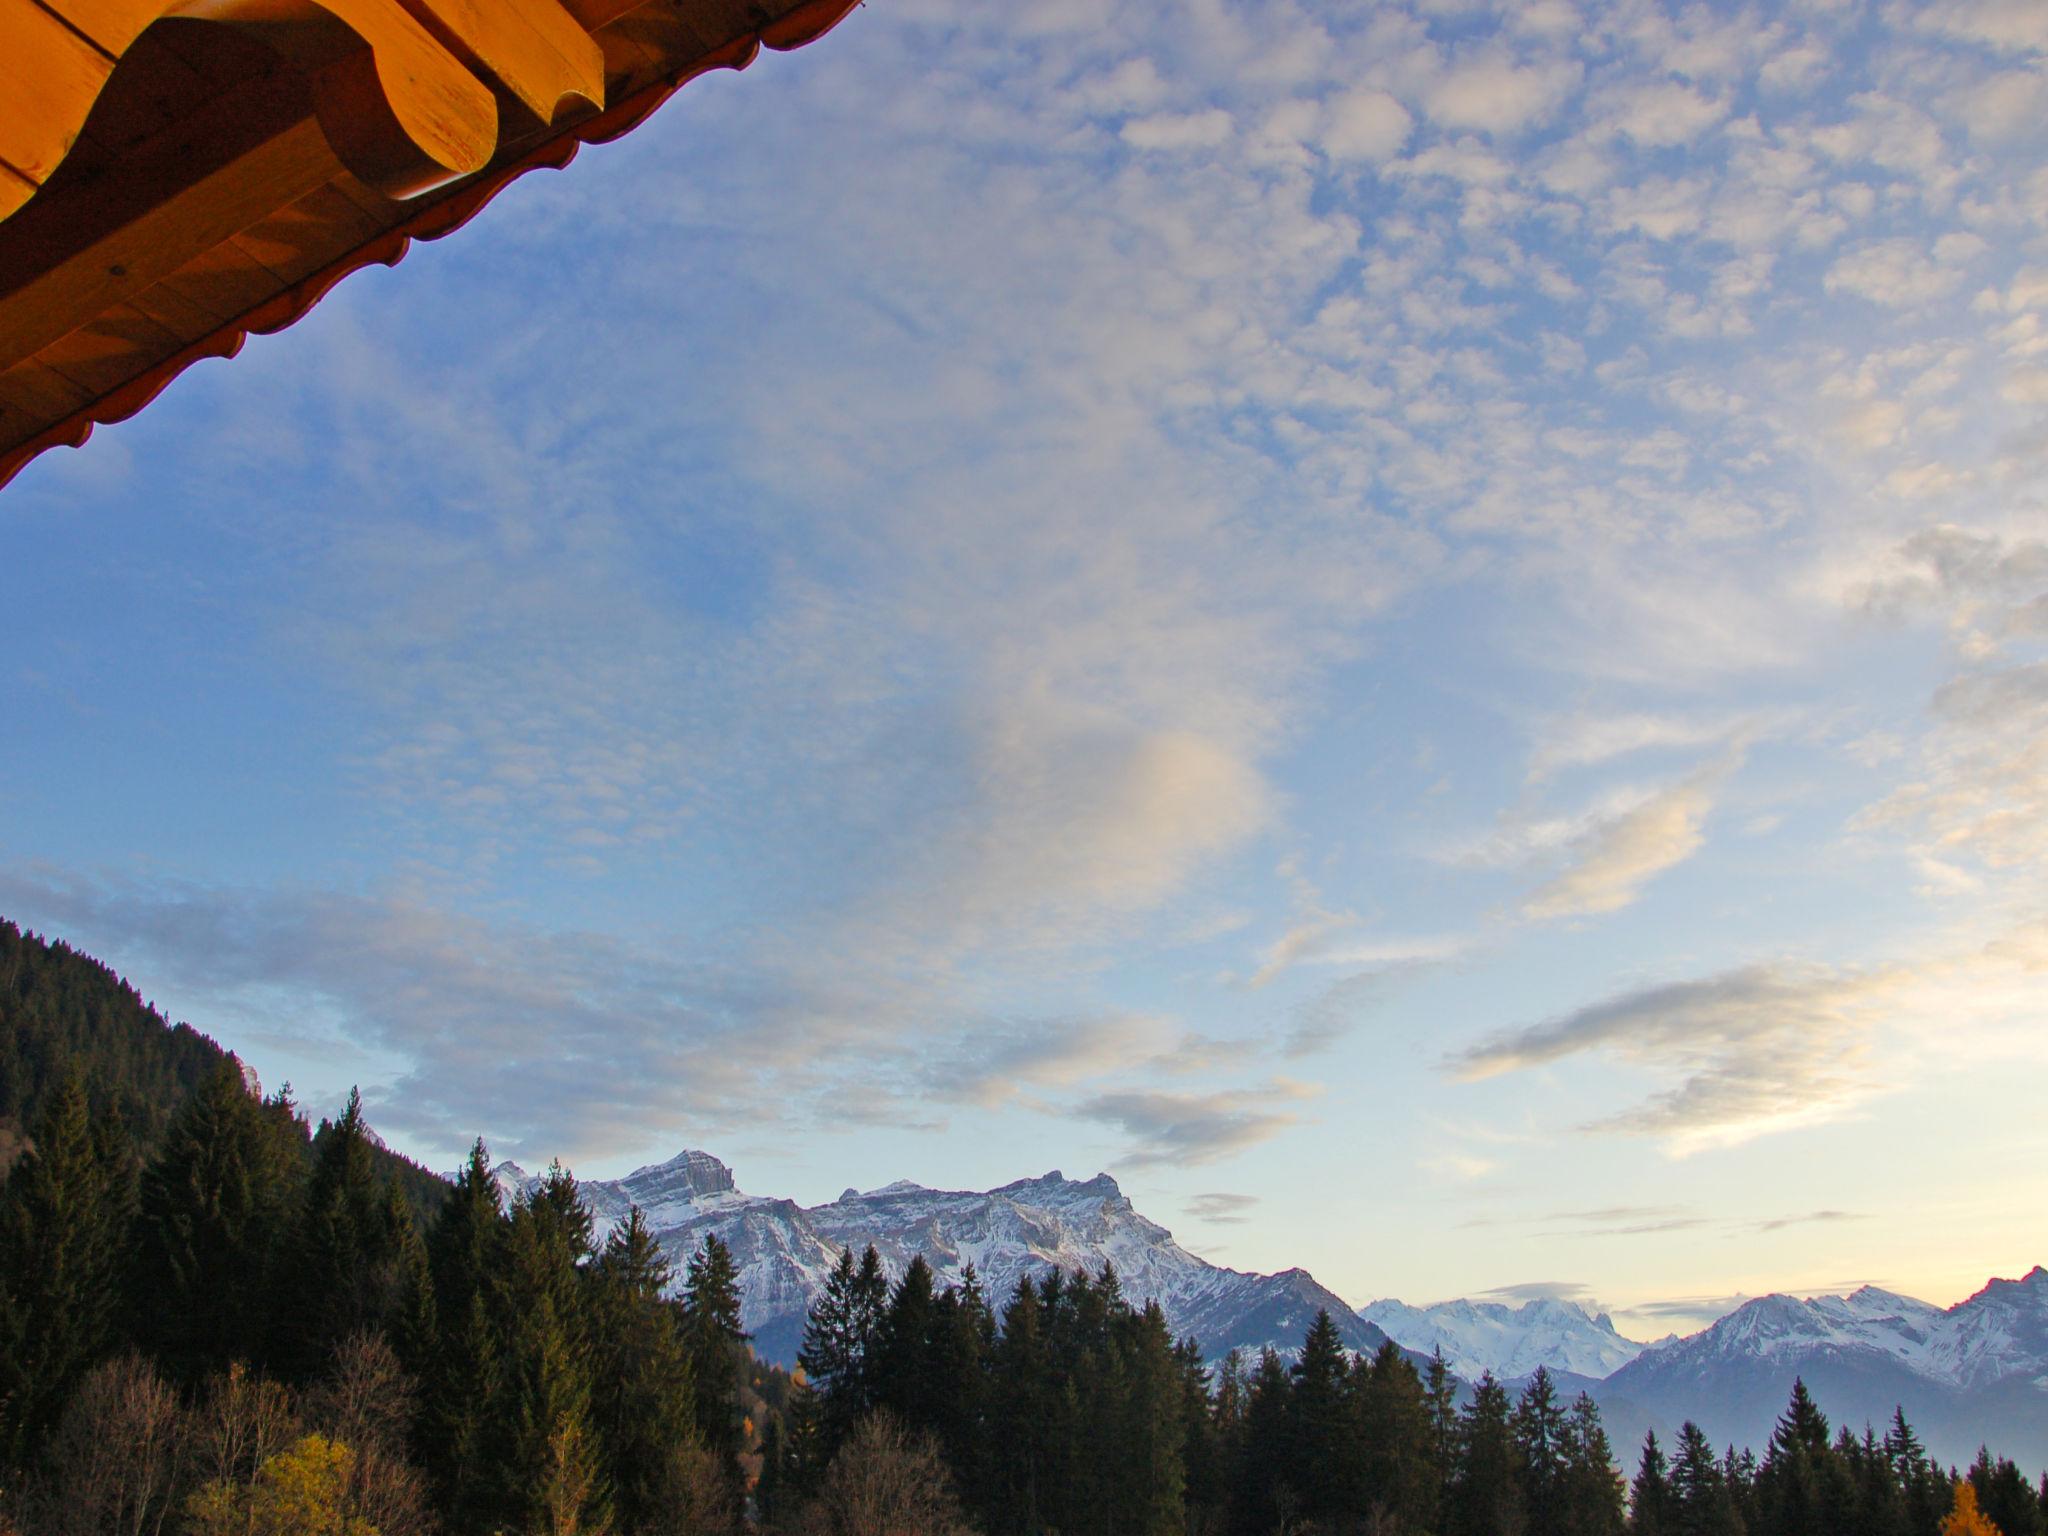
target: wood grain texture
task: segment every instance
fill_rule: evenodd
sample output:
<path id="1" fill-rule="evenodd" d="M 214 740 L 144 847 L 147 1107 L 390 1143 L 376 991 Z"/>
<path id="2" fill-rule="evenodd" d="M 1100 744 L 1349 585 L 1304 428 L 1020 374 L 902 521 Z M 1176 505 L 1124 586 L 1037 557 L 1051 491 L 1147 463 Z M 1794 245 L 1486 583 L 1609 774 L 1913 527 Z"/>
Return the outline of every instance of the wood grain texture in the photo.
<path id="1" fill-rule="evenodd" d="M 406 11 L 446 58 L 489 75 L 504 112 L 484 163 L 472 171 L 411 188 L 336 143 L 348 126 L 330 124 L 343 67 L 359 71 L 354 89 L 383 98 L 359 37 L 336 58 L 333 29 L 305 28 L 295 51 L 203 46 L 205 39 L 266 35 L 247 10 L 227 29 L 188 16 L 151 24 L 129 50 L 138 68 L 114 71 L 67 167 L 9 218 L 0 179 L 0 485 L 45 448 L 83 443 L 95 425 L 126 419 L 198 360 L 236 355 L 245 336 L 287 328 L 354 270 L 400 261 L 414 239 L 440 239 L 461 227 L 514 180 L 536 169 L 565 166 L 583 145 L 604 143 L 634 129 L 683 84 L 710 69 L 743 68 L 765 47 L 798 47 L 825 33 L 858 4 L 850 0 L 563 0 L 558 12 L 589 42 L 603 107 L 575 91 L 550 103 L 546 118 L 478 57 Z M 219 4 L 291 6 L 303 0 L 219 0 Z M 144 0 L 52 0 L 114 8 Z M 354 105 L 374 118 L 375 102 Z"/>

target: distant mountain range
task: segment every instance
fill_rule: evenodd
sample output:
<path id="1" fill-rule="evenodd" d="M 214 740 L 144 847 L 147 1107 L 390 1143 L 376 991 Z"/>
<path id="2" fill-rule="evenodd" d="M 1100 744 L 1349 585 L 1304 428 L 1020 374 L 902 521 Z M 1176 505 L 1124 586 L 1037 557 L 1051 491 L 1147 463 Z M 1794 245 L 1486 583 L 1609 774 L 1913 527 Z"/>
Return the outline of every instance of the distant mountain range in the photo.
<path id="1" fill-rule="evenodd" d="M 1544 1366 L 1568 1395 L 1586 1389 L 1600 1401 L 1617 1449 L 1628 1464 L 1646 1426 L 1666 1438 L 1690 1417 L 1718 1444 L 1761 1445 L 1799 1376 L 1839 1424 L 1882 1424 L 1901 1404 L 1932 1451 L 1948 1462 L 1967 1462 L 1981 1442 L 2036 1469 L 2048 1464 L 2048 1270 L 1997 1281 L 1947 1310 L 1869 1287 L 1844 1297 L 1759 1297 L 1694 1335 L 1644 1347 L 1617 1334 L 1607 1316 L 1566 1302 L 1373 1303 L 1357 1312 L 1300 1268 L 1269 1275 L 1221 1268 L 1185 1251 L 1166 1229 L 1140 1215 L 1106 1174 L 1081 1183 L 1053 1173 L 984 1193 L 933 1191 L 905 1182 L 813 1207 L 738 1192 L 730 1169 L 711 1154 L 693 1150 L 618 1180 L 582 1186 L 600 1223 L 609 1226 L 637 1204 L 678 1266 L 710 1231 L 730 1243 L 741 1270 L 744 1320 L 766 1358 L 793 1361 L 808 1309 L 841 1249 L 873 1242 L 894 1274 L 921 1252 L 943 1281 L 960 1281 L 970 1261 L 998 1307 L 1021 1275 L 1114 1262 L 1128 1296 L 1158 1298 L 1177 1334 L 1192 1334 L 1212 1360 L 1234 1348 L 1295 1350 L 1318 1309 L 1329 1309 L 1351 1348 L 1370 1351 L 1390 1336 L 1419 1359 L 1436 1349 L 1465 1381 L 1489 1370 L 1513 1388 Z M 196 1082 L 226 1055 L 210 1038 L 168 1022 L 104 964 L 0 920 L 0 964 L 14 980 L 0 1000 L 0 1172 L 65 1066 L 87 1069 L 97 1111 L 118 1117 L 147 1148 Z M 380 1148 L 375 1157 L 429 1215 L 448 1186 L 425 1170 Z M 508 1194 L 535 1182 L 512 1164 L 496 1170 Z"/>
<path id="2" fill-rule="evenodd" d="M 1866 1422 L 1882 1427 L 1897 1405 L 1903 1408 L 1932 1453 L 1949 1462 L 1967 1462 L 1982 1443 L 2036 1471 L 2048 1464 L 2048 1270 L 2037 1266 L 2021 1280 L 1994 1279 L 1975 1295 L 1947 1309 L 1866 1286 L 1848 1296 L 1806 1299 L 1776 1294 L 1751 1301 L 1701 1332 L 1647 1349 L 1592 1388 L 1597 1399 L 1637 1409 L 1655 1423 L 1697 1422 L 1718 1443 L 1761 1444 L 1799 1377 L 1835 1419 L 1859 1431 Z"/>
<path id="3" fill-rule="evenodd" d="M 921 1253 L 942 1283 L 960 1283 L 970 1263 L 998 1310 L 1021 1276 L 1112 1263 L 1132 1300 L 1158 1299 L 1176 1335 L 1193 1335 L 1212 1361 L 1234 1349 L 1295 1351 L 1318 1309 L 1329 1310 L 1351 1348 L 1370 1352 L 1390 1336 L 1419 1360 L 1437 1349 L 1466 1382 L 1489 1370 L 1514 1388 L 1543 1366 L 1569 1395 L 1585 1389 L 1598 1399 L 1625 1462 L 1646 1427 L 1667 1441 L 1686 1418 L 1698 1422 L 1716 1444 L 1762 1445 L 1801 1375 L 1837 1422 L 1883 1424 L 1901 1404 L 1933 1453 L 1950 1462 L 1967 1462 L 1982 1442 L 2031 1466 L 2048 1466 L 2048 1269 L 1999 1281 L 1949 1310 L 1867 1287 L 1848 1297 L 1754 1299 L 1698 1334 L 1645 1345 L 1619 1335 L 1606 1313 L 1548 1298 L 1516 1306 L 1464 1299 L 1420 1308 L 1385 1299 L 1355 1311 L 1301 1268 L 1266 1275 L 1219 1267 L 1183 1249 L 1168 1230 L 1139 1213 L 1108 1174 L 1077 1182 L 1055 1172 L 985 1192 L 938 1191 L 905 1181 L 813 1206 L 738 1191 L 730 1168 L 707 1152 L 689 1151 L 616 1180 L 581 1185 L 602 1230 L 638 1205 L 677 1268 L 710 1232 L 728 1243 L 740 1272 L 744 1323 L 765 1359 L 793 1362 L 807 1313 L 842 1249 L 874 1244 L 892 1275 Z M 509 1162 L 495 1170 L 508 1197 L 534 1187 L 537 1179 Z"/>
<path id="4" fill-rule="evenodd" d="M 1449 1368 L 1469 1381 L 1488 1371 L 1505 1380 L 1521 1380 L 1540 1367 L 1598 1380 L 1636 1359 L 1648 1346 L 1618 1334 L 1608 1316 L 1569 1301 L 1543 1298 L 1515 1306 L 1494 1302 L 1456 1300 L 1415 1308 L 1393 1299 L 1374 1302 L 1358 1310 L 1361 1317 L 1376 1324 L 1401 1344 L 1426 1354 L 1440 1349 Z"/>
<path id="5" fill-rule="evenodd" d="M 1982 1443 L 2037 1469 L 2048 1464 L 2048 1270 L 2037 1267 L 2021 1280 L 1992 1280 L 1981 1292 L 1948 1309 L 1867 1286 L 1847 1296 L 1767 1296 L 1751 1300 L 1698 1333 L 1645 1345 L 1616 1334 L 1607 1316 L 1568 1302 L 1540 1300 L 1519 1307 L 1457 1300 L 1419 1308 L 1382 1300 L 1360 1310 L 1403 1345 L 1418 1350 L 1442 1349 L 1447 1362 L 1468 1381 L 1489 1370 L 1513 1387 L 1543 1365 L 1568 1393 L 1586 1389 L 1599 1403 L 1618 1442 L 1654 1427 L 1665 1441 L 1687 1418 L 1699 1424 L 1714 1443 L 1762 1447 L 1799 1378 L 1838 1424 L 1882 1426 L 1901 1405 L 1933 1454 L 1952 1463 L 1968 1462 Z"/>
<path id="6" fill-rule="evenodd" d="M 1302 1269 L 1260 1275 L 1217 1266 L 1181 1248 L 1168 1230 L 1139 1214 L 1107 1173 L 1082 1183 L 1053 1172 L 986 1192 L 949 1192 L 902 1181 L 867 1193 L 849 1189 L 835 1201 L 814 1207 L 738 1192 L 730 1168 L 708 1153 L 687 1150 L 666 1163 L 644 1167 L 617 1181 L 592 1181 L 580 1187 L 602 1227 L 621 1220 L 636 1203 L 677 1269 L 710 1232 L 728 1244 L 740 1273 L 743 1321 L 762 1357 L 788 1365 L 796 1358 L 806 1317 L 842 1249 L 874 1245 L 892 1276 L 921 1253 L 941 1284 L 961 1282 L 970 1263 L 998 1312 L 1021 1276 L 1112 1263 L 1129 1298 L 1158 1300 L 1176 1336 L 1194 1336 L 1210 1360 L 1237 1348 L 1296 1349 L 1318 1310 L 1328 1309 L 1351 1349 L 1370 1352 L 1388 1337 Z M 507 1162 L 494 1171 L 508 1196 L 535 1186 L 536 1177 Z"/>

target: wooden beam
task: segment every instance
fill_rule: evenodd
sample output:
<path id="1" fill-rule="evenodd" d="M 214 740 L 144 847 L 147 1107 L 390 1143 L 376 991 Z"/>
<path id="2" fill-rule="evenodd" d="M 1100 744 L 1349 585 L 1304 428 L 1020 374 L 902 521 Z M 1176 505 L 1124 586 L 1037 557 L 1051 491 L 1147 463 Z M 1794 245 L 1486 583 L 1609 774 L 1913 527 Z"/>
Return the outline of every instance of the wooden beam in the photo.
<path id="1" fill-rule="evenodd" d="M 48 179 L 69 152 L 94 102 L 114 67 L 111 58 L 33 0 L 0 0 L 0 160 L 21 179 L 39 185 Z"/>
<path id="2" fill-rule="evenodd" d="M 0 220 L 4 220 L 33 196 L 38 185 L 0 162 Z"/>
<path id="3" fill-rule="evenodd" d="M 478 70 L 498 80 L 544 124 L 552 124 L 564 105 L 577 99 L 601 110 L 605 94 L 602 53 L 597 42 L 557 0 L 401 0 L 407 10 L 437 39 Z"/>
<path id="4" fill-rule="evenodd" d="M 329 182 L 342 168 L 316 118 L 302 114 L 303 86 L 275 81 L 231 94 L 155 150 L 47 201 L 41 199 L 8 224 L 0 250 L 0 372 L 75 330 L 110 306 L 130 301 L 181 266 Z"/>

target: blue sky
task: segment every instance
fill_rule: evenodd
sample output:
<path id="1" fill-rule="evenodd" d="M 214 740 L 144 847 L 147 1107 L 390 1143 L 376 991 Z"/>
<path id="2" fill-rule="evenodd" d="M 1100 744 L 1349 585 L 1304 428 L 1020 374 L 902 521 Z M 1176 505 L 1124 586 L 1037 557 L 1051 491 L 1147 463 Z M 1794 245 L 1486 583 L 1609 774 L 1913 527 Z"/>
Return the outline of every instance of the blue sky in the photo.
<path id="1" fill-rule="evenodd" d="M 902 1177 L 960 1187 L 1104 1167 L 1195 1250 L 1243 1267 L 1303 1265 L 1355 1302 L 1538 1287 L 1601 1300 L 1643 1336 L 1710 1316 L 1735 1295 L 1879 1282 L 1945 1302 L 2043 1259 L 2048 1066 L 2048 12 L 2030 0 L 1680 8 L 1652 3 L 1363 6 L 877 0 L 812 49 L 694 84 L 630 139 L 518 185 L 458 237 L 351 279 L 293 331 L 190 373 L 138 420 L 38 462 L 1 496 L 0 912 L 85 946 L 323 1110 L 357 1081 L 387 1137 L 441 1166 L 480 1132 L 502 1153 L 608 1175 L 693 1144 L 735 1163 L 742 1187 L 812 1200 Z"/>

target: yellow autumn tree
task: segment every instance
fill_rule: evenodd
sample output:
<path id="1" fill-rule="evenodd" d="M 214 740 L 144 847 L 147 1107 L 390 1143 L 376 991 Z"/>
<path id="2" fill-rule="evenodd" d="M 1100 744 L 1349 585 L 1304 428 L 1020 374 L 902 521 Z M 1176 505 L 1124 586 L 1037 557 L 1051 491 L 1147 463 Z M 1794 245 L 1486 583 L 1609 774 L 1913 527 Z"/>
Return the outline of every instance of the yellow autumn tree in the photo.
<path id="1" fill-rule="evenodd" d="M 379 1536 L 375 1526 L 349 1513 L 345 1503 L 355 1455 L 346 1444 L 311 1433 L 265 1461 L 253 1481 L 246 1485 L 214 1480 L 195 1492 L 187 1507 L 188 1529 L 196 1536 Z"/>
<path id="2" fill-rule="evenodd" d="M 1939 1536 L 2001 1536 L 2000 1529 L 1979 1510 L 1975 1490 L 1968 1481 L 1958 1481 L 1954 1488 L 1954 1500 L 1951 1512 L 1942 1522 Z"/>

